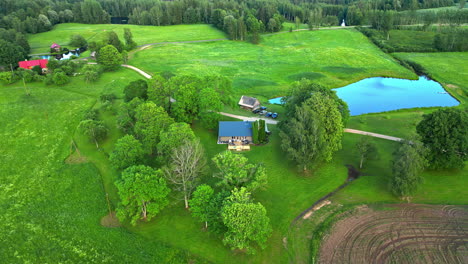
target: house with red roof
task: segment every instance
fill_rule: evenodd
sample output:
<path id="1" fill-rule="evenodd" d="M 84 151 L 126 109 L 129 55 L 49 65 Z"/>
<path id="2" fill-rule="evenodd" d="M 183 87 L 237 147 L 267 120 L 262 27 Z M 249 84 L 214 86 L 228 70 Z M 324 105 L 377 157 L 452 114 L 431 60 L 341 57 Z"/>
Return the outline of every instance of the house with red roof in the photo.
<path id="1" fill-rule="evenodd" d="M 26 69 L 31 69 L 35 66 L 39 66 L 43 69 L 48 67 L 47 66 L 48 60 L 46 59 L 42 59 L 38 60 L 22 61 L 18 62 L 19 66 L 20 67 Z"/>

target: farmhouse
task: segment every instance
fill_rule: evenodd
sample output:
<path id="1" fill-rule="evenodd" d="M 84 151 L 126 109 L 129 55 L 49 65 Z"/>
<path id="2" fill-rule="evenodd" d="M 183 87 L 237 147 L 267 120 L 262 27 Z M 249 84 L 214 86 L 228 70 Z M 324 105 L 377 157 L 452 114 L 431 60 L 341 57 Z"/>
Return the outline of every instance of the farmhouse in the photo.
<path id="1" fill-rule="evenodd" d="M 251 97 L 246 96 L 242 96 L 238 104 L 243 108 L 248 110 L 252 110 L 256 109 L 260 107 L 260 103 L 258 99 Z"/>
<path id="2" fill-rule="evenodd" d="M 231 150 L 241 151 L 244 150 L 250 150 L 250 145 L 248 145 L 252 143 L 252 122 L 246 121 L 220 121 L 219 123 L 218 144 L 228 144 L 228 149 Z"/>
<path id="3" fill-rule="evenodd" d="M 38 60 L 22 61 L 18 62 L 19 66 L 20 67 L 26 69 L 31 69 L 35 66 L 39 66 L 43 69 L 47 67 L 48 60 L 46 59 L 42 59 Z"/>

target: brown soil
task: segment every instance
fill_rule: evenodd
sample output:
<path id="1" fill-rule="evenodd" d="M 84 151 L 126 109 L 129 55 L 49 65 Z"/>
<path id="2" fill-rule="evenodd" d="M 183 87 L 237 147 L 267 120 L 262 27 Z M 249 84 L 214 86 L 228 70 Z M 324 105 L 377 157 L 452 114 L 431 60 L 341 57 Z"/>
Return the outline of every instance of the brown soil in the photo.
<path id="1" fill-rule="evenodd" d="M 468 263 L 468 206 L 447 206 L 406 204 L 404 205 L 390 205 L 384 210 L 374 210 L 367 207 L 359 207 L 354 215 L 339 221 L 335 224 L 330 235 L 324 239 L 320 252 L 319 263 L 409 263 L 413 264 L 422 263 Z"/>
<path id="2" fill-rule="evenodd" d="M 109 214 L 103 217 L 100 222 L 102 226 L 112 228 L 116 227 L 120 227 L 121 225 L 117 217 L 116 216 L 115 211 L 114 211 Z"/>

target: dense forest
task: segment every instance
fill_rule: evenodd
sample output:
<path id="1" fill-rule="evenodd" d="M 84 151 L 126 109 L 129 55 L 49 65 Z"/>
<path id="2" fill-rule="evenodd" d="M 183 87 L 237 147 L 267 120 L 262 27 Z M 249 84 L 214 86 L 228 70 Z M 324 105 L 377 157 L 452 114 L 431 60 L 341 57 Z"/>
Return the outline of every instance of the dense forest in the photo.
<path id="1" fill-rule="evenodd" d="M 322 26 L 337 26 L 344 20 L 347 25 L 370 25 L 375 29 L 386 34 L 388 39 L 390 30 L 402 25 L 424 25 L 425 31 L 431 25 L 448 25 L 453 28 L 468 22 L 468 9 L 455 8 L 432 11 L 416 12 L 417 9 L 433 8 L 458 5 L 463 6 L 466 0 L 325 0 L 240 0 L 236 1 L 226 0 L 182 0 L 170 1 L 147 0 L 0 0 L 0 18 L 1 54 L 18 54 L 2 59 L 4 65 L 12 64 L 28 56 L 30 49 L 24 34 L 33 34 L 51 30 L 55 24 L 73 22 L 91 24 L 100 24 L 111 23 L 112 18 L 117 18 L 120 22 L 139 25 L 168 25 L 201 23 L 212 24 L 225 32 L 231 40 L 245 40 L 260 43 L 260 33 L 281 31 L 284 21 L 294 22 L 298 25 L 304 23 L 312 29 Z M 434 43 L 434 50 L 445 51 L 456 51 L 465 50 L 464 39 L 457 37 L 461 31 L 465 35 L 466 29 L 450 29 L 439 32 Z"/>

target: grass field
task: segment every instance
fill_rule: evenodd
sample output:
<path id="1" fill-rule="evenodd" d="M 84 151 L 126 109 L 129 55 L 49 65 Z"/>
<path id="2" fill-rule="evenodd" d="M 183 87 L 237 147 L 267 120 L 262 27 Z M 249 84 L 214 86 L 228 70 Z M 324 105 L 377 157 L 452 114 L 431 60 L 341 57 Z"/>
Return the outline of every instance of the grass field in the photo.
<path id="1" fill-rule="evenodd" d="M 243 42 L 226 41 L 206 43 L 184 44 L 156 46 L 136 53 L 129 63 L 146 71 L 154 74 L 168 71 L 177 74 L 195 74 L 199 75 L 220 74 L 232 78 L 236 95 L 245 94 L 270 98 L 283 95 L 291 82 L 306 78 L 312 79 L 319 83 L 331 88 L 340 87 L 367 77 L 384 76 L 406 78 L 417 78 L 414 74 L 405 68 L 401 67 L 394 59 L 381 51 L 367 40 L 362 34 L 354 30 L 324 30 L 320 31 L 306 31 L 274 35 L 264 37 L 260 45 L 255 45 Z"/>
<path id="2" fill-rule="evenodd" d="M 64 162 L 70 154 L 72 138 L 76 127 L 84 112 L 95 104 L 98 95 L 103 91 L 112 91 L 120 93 L 125 85 L 130 81 L 140 78 L 137 74 L 129 70 L 122 70 L 111 74 L 104 74 L 99 82 L 89 87 L 82 79 L 76 78 L 63 88 L 54 86 L 45 86 L 40 83 L 27 84 L 31 89 L 31 96 L 26 96 L 20 83 L 0 87 L 0 139 L 2 143 L 0 148 L 0 207 L 2 212 L 0 216 L 0 259 L 7 263 L 86 263 L 156 262 L 160 260 L 186 263 L 189 255 L 173 247 L 168 247 L 158 241 L 145 239 L 122 228 L 107 229 L 99 225 L 99 220 L 108 212 L 102 178 L 97 167 L 92 163 Z"/>
<path id="3" fill-rule="evenodd" d="M 50 45 L 54 42 L 62 46 L 67 46 L 72 35 L 79 34 L 89 41 L 98 41 L 105 37 L 106 32 L 112 30 L 116 32 L 122 41 L 124 41 L 123 34 L 125 28 L 131 29 L 134 41 L 139 45 L 160 42 L 185 41 L 190 40 L 198 40 L 224 38 L 225 36 L 223 32 L 216 29 L 210 25 L 203 24 L 187 25 L 161 26 L 160 27 L 154 26 L 123 25 L 113 24 L 88 24 L 66 23 L 56 25 L 53 30 L 46 32 L 37 34 L 29 35 L 28 40 L 31 46 L 31 53 L 48 53 Z"/>
<path id="4" fill-rule="evenodd" d="M 468 59 L 468 52 L 447 52 L 445 53 L 394 53 L 395 56 L 402 59 L 412 61 L 417 63 L 424 67 L 431 75 L 434 79 L 442 84 L 446 90 L 461 102 L 461 107 L 467 107 L 468 99 L 468 67 L 467 63 Z"/>

